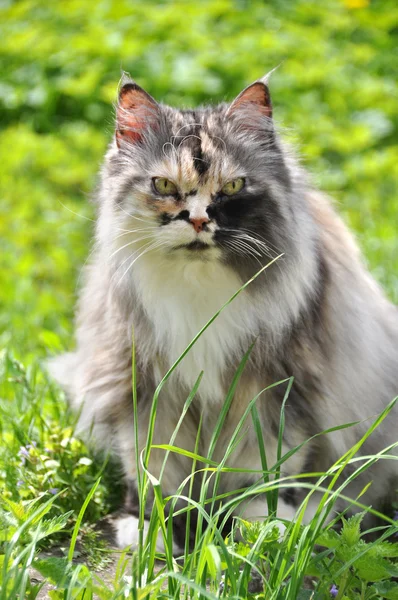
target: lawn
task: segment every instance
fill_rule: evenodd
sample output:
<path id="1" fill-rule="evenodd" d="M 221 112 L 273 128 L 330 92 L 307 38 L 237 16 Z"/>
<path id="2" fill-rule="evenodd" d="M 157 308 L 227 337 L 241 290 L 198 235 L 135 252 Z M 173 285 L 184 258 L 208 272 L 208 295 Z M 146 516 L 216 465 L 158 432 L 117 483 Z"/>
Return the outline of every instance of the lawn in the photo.
<path id="1" fill-rule="evenodd" d="M 223 540 L 216 532 L 217 516 L 204 517 L 203 537 L 197 539 L 196 552 L 185 551 L 184 561 L 174 562 L 170 551 L 155 569 L 153 544 L 143 545 L 131 564 L 122 553 L 114 579 L 103 584 L 92 574 L 109 560 L 108 552 L 91 525 L 119 507 L 122 490 L 120 471 L 109 456 L 97 456 L 74 435 L 75 417 L 68 412 L 63 394 L 45 374 L 44 358 L 73 347 L 73 314 L 81 269 L 89 254 L 95 207 L 90 201 L 101 159 L 113 130 L 113 106 L 121 70 L 127 71 L 156 98 L 170 104 L 186 107 L 233 98 L 243 87 L 279 65 L 270 82 L 276 120 L 284 138 L 296 147 L 317 185 L 333 197 L 345 219 L 355 231 L 371 271 L 393 301 L 398 304 L 397 165 L 396 57 L 398 6 L 393 0 L 311 0 L 164 2 L 122 0 L 111 2 L 7 0 L 0 3 L 1 110 L 0 151 L 0 439 L 0 600 L 37 597 L 26 566 L 34 562 L 43 578 L 58 585 L 51 598 L 154 598 L 214 598 L 321 599 L 332 597 L 355 599 L 398 598 L 396 548 L 384 540 L 393 533 L 393 521 L 385 521 L 376 541 L 364 542 L 358 518 L 346 523 L 339 534 L 323 526 L 322 515 L 307 528 L 290 525 L 282 541 L 274 519 L 254 527 L 240 523 L 243 541 Z M 158 527 L 169 527 L 161 521 L 165 502 L 161 497 L 152 524 L 152 541 Z M 257 569 L 264 591 L 250 587 L 251 569 Z M 39 551 L 66 548 L 55 557 L 35 559 Z M 264 480 L 270 498 L 276 500 L 278 486 Z M 86 564 L 71 562 L 77 546 Z M 323 552 L 313 555 L 315 544 L 324 546 Z M 141 493 L 152 483 L 144 478 Z"/>

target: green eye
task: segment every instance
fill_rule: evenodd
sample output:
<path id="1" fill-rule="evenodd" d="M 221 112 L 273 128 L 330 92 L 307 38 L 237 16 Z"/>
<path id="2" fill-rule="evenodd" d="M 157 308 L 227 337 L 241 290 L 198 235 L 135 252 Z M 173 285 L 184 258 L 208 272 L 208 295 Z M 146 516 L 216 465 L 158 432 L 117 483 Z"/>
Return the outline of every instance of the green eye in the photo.
<path id="1" fill-rule="evenodd" d="M 164 196 L 169 195 L 175 195 L 177 192 L 177 188 L 175 184 L 166 178 L 159 177 L 155 177 L 153 180 L 153 185 L 157 193 Z"/>
<path id="2" fill-rule="evenodd" d="M 231 196 L 239 192 L 244 188 L 245 182 L 244 178 L 237 178 L 237 179 L 230 181 L 224 185 L 222 189 L 222 193 L 228 196 Z"/>

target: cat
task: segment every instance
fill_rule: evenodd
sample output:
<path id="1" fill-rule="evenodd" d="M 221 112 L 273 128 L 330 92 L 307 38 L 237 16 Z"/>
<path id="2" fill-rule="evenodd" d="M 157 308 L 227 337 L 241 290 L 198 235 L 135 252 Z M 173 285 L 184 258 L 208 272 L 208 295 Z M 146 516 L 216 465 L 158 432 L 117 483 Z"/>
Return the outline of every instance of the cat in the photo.
<path id="1" fill-rule="evenodd" d="M 200 371 L 204 373 L 194 398 L 180 426 L 173 445 L 194 452 L 200 419 L 201 426 L 197 452 L 206 457 L 212 434 L 231 383 L 244 354 L 253 343 L 211 458 L 220 462 L 235 429 L 250 401 L 258 394 L 257 407 L 268 464 L 275 464 L 281 406 L 289 385 L 291 389 L 285 406 L 284 453 L 320 432 L 345 423 L 360 421 L 357 425 L 320 436 L 305 444 L 281 466 L 284 476 L 325 471 L 361 438 L 373 421 L 398 392 L 398 314 L 364 266 L 356 243 L 329 200 L 310 185 L 307 175 L 276 131 L 267 77 L 253 82 L 230 103 L 182 111 L 159 103 L 133 81 L 125 77 L 119 89 L 115 133 L 102 166 L 97 202 L 98 214 L 93 255 L 87 268 L 77 311 L 76 350 L 53 360 L 51 370 L 80 414 L 80 429 L 93 432 L 98 446 L 115 451 L 122 462 L 129 492 L 126 512 L 116 524 L 118 546 L 137 545 L 137 480 L 132 397 L 132 331 L 134 338 L 138 386 L 138 452 L 145 447 L 153 395 L 158 383 L 208 320 L 252 277 L 253 281 L 228 304 L 182 360 L 160 391 L 153 440 L 153 444 L 168 444 Z M 261 479 L 262 464 L 255 429 L 249 417 L 239 443 L 227 460 L 227 465 L 241 470 L 221 476 L 219 493 L 246 488 Z M 369 481 L 373 482 L 361 500 L 376 507 L 394 497 L 398 481 L 397 460 L 380 460 L 349 485 L 350 497 L 355 498 Z M 171 452 L 162 476 L 163 495 L 173 495 L 192 470 L 189 458 Z M 397 413 L 395 408 L 360 449 L 360 455 L 374 454 L 397 441 Z M 299 486 L 281 490 L 277 512 L 280 518 L 291 520 L 307 492 Z M 267 513 L 266 496 L 261 495 L 237 508 L 236 513 L 248 519 L 264 518 Z M 166 452 L 152 448 L 148 470 L 158 478 Z M 314 500 L 304 516 L 308 521 L 318 506 Z"/>

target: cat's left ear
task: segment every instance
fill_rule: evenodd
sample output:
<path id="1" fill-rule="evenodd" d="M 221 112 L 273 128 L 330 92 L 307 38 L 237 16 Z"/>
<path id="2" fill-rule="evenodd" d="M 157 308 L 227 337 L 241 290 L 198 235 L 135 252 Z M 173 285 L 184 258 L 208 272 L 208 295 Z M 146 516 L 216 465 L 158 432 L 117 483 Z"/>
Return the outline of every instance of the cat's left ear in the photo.
<path id="1" fill-rule="evenodd" d="M 122 86 L 119 92 L 119 99 L 117 108 L 116 123 L 116 141 L 119 148 L 125 143 L 134 143 L 141 142 L 147 129 L 156 127 L 159 122 L 160 108 L 157 102 L 144 90 L 134 82 L 130 81 Z"/>
<path id="2" fill-rule="evenodd" d="M 243 90 L 231 104 L 227 111 L 227 117 L 231 116 L 243 111 L 247 114 L 255 117 L 256 115 L 261 116 L 272 117 L 272 108 L 271 99 L 268 87 L 265 81 L 262 80 L 258 80 Z"/>

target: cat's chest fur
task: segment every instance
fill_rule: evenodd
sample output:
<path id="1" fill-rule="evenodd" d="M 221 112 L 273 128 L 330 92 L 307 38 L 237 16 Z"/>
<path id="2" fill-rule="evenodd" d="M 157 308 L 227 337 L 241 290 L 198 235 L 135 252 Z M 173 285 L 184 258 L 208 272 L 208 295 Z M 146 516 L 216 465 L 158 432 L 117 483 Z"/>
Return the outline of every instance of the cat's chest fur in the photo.
<path id="1" fill-rule="evenodd" d="M 173 261 L 149 256 L 147 261 L 142 261 L 136 270 L 134 276 L 135 286 L 151 326 L 154 347 L 148 350 L 153 355 L 146 358 L 154 362 L 155 378 L 159 379 L 181 354 L 205 324 L 211 319 L 242 285 L 237 275 L 229 268 L 217 261 L 187 261 L 183 256 Z M 191 390 L 201 371 L 205 372 L 199 388 L 199 395 L 204 402 L 218 404 L 223 401 L 225 393 L 224 377 L 228 369 L 238 365 L 250 344 L 258 333 L 258 324 L 257 311 L 254 300 L 247 291 L 242 291 L 219 315 L 193 346 L 177 368 L 174 377 Z"/>

